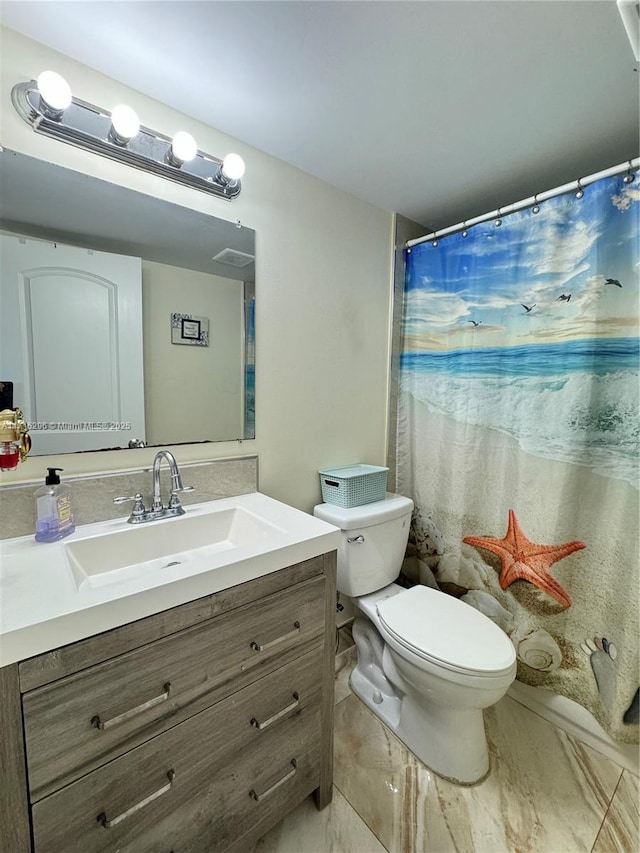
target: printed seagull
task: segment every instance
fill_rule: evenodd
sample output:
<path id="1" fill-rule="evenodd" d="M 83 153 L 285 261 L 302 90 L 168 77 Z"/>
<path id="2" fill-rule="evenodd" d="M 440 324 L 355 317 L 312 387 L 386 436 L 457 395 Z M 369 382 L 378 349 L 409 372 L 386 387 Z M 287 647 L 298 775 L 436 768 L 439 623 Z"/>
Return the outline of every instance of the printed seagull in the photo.
<path id="1" fill-rule="evenodd" d="M 533 306 L 528 306 L 522 303 L 520 303 L 527 313 L 530 313 L 535 306 L 536 308 L 536 304 L 531 305 Z"/>
<path id="2" fill-rule="evenodd" d="M 481 321 L 470 320 L 466 322 L 472 323 L 475 327 L 476 327 L 481 324 Z"/>
<path id="3" fill-rule="evenodd" d="M 611 278 L 607 278 L 604 283 L 606 285 L 614 285 L 621 288 L 623 287 L 621 283 L 616 279 Z"/>
<path id="4" fill-rule="evenodd" d="M 558 297 L 556 301 L 560 301 L 569 302 L 571 298 L 571 294 L 567 295 L 563 294 Z"/>

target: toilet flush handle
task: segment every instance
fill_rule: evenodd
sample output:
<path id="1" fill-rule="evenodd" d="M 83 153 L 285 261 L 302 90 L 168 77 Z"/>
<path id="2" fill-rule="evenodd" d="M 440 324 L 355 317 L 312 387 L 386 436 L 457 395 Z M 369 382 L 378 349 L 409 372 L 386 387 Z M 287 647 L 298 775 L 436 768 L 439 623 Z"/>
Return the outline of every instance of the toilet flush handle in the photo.
<path id="1" fill-rule="evenodd" d="M 359 535 L 357 536 L 348 538 L 347 541 L 349 543 L 364 543 L 365 539 L 363 535 Z"/>

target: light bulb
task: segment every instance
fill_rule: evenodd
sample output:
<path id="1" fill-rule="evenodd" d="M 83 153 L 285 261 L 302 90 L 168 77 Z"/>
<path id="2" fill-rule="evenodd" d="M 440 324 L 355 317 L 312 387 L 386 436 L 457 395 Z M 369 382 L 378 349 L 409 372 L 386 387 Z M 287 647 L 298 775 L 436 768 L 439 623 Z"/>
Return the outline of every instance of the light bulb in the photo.
<path id="1" fill-rule="evenodd" d="M 175 166 L 190 161 L 197 155 L 197 145 L 195 139 L 188 133 L 184 131 L 180 131 L 173 137 L 170 154 Z"/>
<path id="2" fill-rule="evenodd" d="M 37 87 L 40 95 L 41 105 L 46 116 L 52 118 L 59 118 L 67 107 L 69 107 L 72 101 L 72 94 L 69 85 L 63 77 L 55 72 L 48 70 L 41 73 L 37 79 Z"/>
<path id="3" fill-rule="evenodd" d="M 241 156 L 234 153 L 231 153 L 225 156 L 221 169 L 224 176 L 230 181 L 236 181 L 242 178 L 245 172 L 245 163 Z"/>
<path id="4" fill-rule="evenodd" d="M 140 123 L 137 115 L 133 109 L 128 106 L 123 104 L 118 104 L 113 110 L 111 114 L 112 127 L 109 134 L 111 141 L 123 145 L 138 134 L 140 127 Z"/>

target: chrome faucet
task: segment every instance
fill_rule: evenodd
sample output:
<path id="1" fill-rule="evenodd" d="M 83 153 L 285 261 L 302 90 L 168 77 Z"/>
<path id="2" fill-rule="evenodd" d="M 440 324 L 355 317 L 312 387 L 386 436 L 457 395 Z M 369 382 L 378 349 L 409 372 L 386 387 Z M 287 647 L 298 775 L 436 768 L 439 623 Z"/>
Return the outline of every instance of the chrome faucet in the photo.
<path id="1" fill-rule="evenodd" d="M 116 504 L 133 501 L 134 506 L 127 523 L 137 524 L 169 517 L 179 516 L 185 513 L 178 496 L 179 492 L 194 491 L 194 486 L 184 486 L 178 464 L 173 454 L 166 450 L 161 450 L 155 455 L 152 471 L 153 493 L 151 509 L 147 510 L 144 505 L 142 494 L 138 493 L 131 497 L 117 497 L 112 501 Z M 163 503 L 161 495 L 160 471 L 163 458 L 167 460 L 171 474 L 171 485 L 169 502 L 166 507 Z"/>
<path id="2" fill-rule="evenodd" d="M 178 492 L 186 491 L 183 485 L 181 474 L 176 459 L 170 451 L 162 450 L 155 455 L 152 474 L 153 480 L 153 495 L 152 512 L 157 513 L 165 513 L 168 515 L 181 515 L 185 512 L 180 503 Z M 171 484 L 169 505 L 165 508 L 162 501 L 160 487 L 160 470 L 163 457 L 167 460 L 171 474 Z M 172 512 L 165 512 L 168 510 L 172 510 Z M 187 490 L 192 490 L 191 486 Z"/>

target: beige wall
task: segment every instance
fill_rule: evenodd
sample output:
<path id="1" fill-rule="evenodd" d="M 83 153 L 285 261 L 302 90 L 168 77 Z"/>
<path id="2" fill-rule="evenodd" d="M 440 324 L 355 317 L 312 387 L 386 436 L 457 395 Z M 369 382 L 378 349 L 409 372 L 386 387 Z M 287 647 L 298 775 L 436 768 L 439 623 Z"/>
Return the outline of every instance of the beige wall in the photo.
<path id="1" fill-rule="evenodd" d="M 257 349 L 256 392 L 256 440 L 177 447 L 178 461 L 223 457 L 243 453 L 258 453 L 260 490 L 308 511 L 320 497 L 317 469 L 356 461 L 385 464 L 393 233 L 393 216 L 177 112 L 98 73 L 7 29 L 2 29 L 0 115 L 3 146 L 229 220 L 238 220 L 256 231 L 257 271 L 256 327 Z M 34 77 L 48 67 L 64 75 L 76 96 L 110 109 L 123 100 L 137 111 L 143 124 L 169 135 L 182 128 L 194 133 L 200 148 L 220 157 L 234 149 L 245 158 L 247 169 L 241 197 L 232 204 L 35 134 L 14 112 L 9 91 L 16 82 Z M 153 449 L 30 459 L 12 474 L 1 474 L 0 482 L 41 478 L 46 465 L 60 464 L 68 474 L 136 467 L 153 459 Z M 210 112 L 215 122 L 215 103 Z"/>
<path id="2" fill-rule="evenodd" d="M 185 436 L 198 442 L 214 437 L 235 437 L 243 434 L 243 282 L 199 272 L 142 260 L 143 337 L 146 438 L 150 444 L 166 444 L 183 441 Z M 209 347 L 172 344 L 169 316 L 175 312 L 205 317 L 209 320 Z"/>

